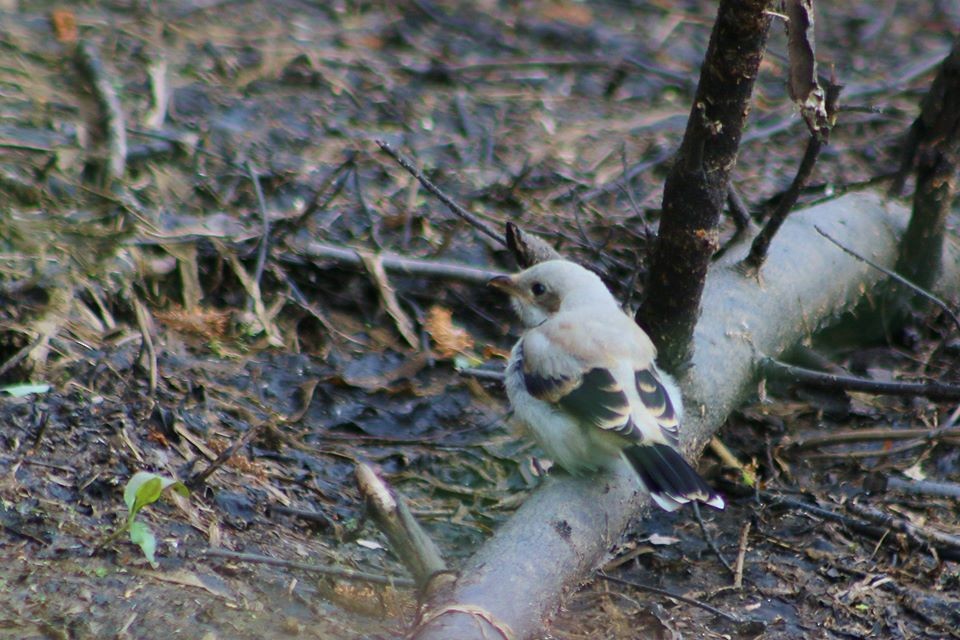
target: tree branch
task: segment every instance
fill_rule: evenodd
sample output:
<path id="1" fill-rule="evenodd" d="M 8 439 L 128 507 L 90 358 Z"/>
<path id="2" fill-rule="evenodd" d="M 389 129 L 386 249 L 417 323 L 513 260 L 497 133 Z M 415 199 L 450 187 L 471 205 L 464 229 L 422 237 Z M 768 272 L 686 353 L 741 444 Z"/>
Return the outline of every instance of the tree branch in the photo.
<path id="1" fill-rule="evenodd" d="M 956 189 L 956 179 L 960 155 L 960 36 L 944 61 L 921 105 L 921 112 L 908 134 L 907 147 L 898 177 L 892 189 L 900 190 L 906 168 L 911 166 L 915 156 L 917 163 L 917 187 L 914 195 L 913 214 L 902 241 L 900 256 L 894 270 L 923 288 L 936 280 L 940 267 L 946 222 Z"/>
<path id="2" fill-rule="evenodd" d="M 692 335 L 699 313 L 704 282 L 711 258 L 718 247 L 717 226 L 727 192 L 730 174 L 734 166 L 755 80 L 765 47 L 771 20 L 766 0 L 722 0 L 702 68 L 697 92 L 680 149 L 665 184 L 661 221 L 645 301 L 637 314 L 637 322 L 648 332 L 660 351 L 660 361 L 666 369 L 676 371 L 689 361 Z"/>

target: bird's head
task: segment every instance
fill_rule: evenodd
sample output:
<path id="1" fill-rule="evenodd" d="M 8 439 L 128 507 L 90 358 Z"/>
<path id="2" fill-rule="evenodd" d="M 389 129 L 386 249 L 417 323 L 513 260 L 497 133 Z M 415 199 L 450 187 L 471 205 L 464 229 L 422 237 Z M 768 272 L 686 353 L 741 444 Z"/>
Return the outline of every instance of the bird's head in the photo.
<path id="1" fill-rule="evenodd" d="M 602 309 L 619 309 L 615 299 L 597 275 L 575 263 L 563 259 L 543 262 L 511 276 L 496 276 L 487 283 L 509 294 L 514 308 L 524 327 L 538 326 L 558 312 L 593 308 L 598 311 Z"/>

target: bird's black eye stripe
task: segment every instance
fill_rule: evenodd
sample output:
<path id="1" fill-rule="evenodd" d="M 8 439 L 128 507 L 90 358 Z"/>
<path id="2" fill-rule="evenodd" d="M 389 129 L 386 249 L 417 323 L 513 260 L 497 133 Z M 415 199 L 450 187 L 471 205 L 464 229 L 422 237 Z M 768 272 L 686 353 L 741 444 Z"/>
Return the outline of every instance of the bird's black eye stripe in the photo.
<path id="1" fill-rule="evenodd" d="M 546 287 L 542 283 L 538 282 L 534 282 L 531 287 L 531 290 L 534 296 L 540 296 L 546 292 Z"/>

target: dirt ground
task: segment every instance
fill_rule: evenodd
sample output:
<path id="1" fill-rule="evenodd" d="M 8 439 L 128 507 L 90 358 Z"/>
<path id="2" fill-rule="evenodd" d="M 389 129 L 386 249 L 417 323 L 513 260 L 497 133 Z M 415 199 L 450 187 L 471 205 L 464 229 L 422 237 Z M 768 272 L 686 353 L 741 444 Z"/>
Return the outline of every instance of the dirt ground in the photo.
<path id="1" fill-rule="evenodd" d="M 716 7 L 710 2 L 437 1 L 369 2 L 32 2 L 0 1 L 0 193 L 0 297 L 0 638 L 387 638 L 402 634 L 417 613 L 406 573 L 365 514 L 352 474 L 357 461 L 369 462 L 402 494 L 453 566 L 487 537 L 540 481 L 536 449 L 505 426 L 506 401 L 500 384 L 474 372 L 500 368 L 515 333 L 506 303 L 472 276 L 431 273 L 416 266 L 456 263 L 486 270 L 514 268 L 502 248 L 454 217 L 373 142 L 384 139 L 411 158 L 445 191 L 498 230 L 510 219 L 602 273 L 621 298 L 636 301 L 669 159 L 682 135 Z M 960 636 L 960 529 L 957 498 L 910 494 L 920 482 L 960 483 L 956 402 L 822 392 L 771 383 L 758 388 L 757 401 L 731 417 L 719 437 L 758 480 L 754 485 L 707 453 L 700 470 L 730 498 L 726 511 L 703 513 L 707 539 L 690 510 L 655 516 L 627 534 L 604 573 L 570 596 L 544 630 L 543 638 L 939 638 Z M 960 23 L 954 2 L 821 3 L 817 20 L 819 68 L 844 85 L 839 122 L 801 200 L 807 204 L 878 180 L 896 169 L 897 146 Z M 808 133 L 785 92 L 786 37 L 776 20 L 733 182 L 753 213 L 762 216 L 792 179 Z M 960 382 L 960 338 L 944 316 L 930 311 L 870 342 L 814 341 L 816 353 L 860 376 Z M 151 504 L 139 515 L 159 539 L 155 568 L 125 536 L 111 537 L 125 522 L 124 484 L 141 469 L 189 482 L 190 497 Z M 119 143 L 103 120 L 96 80 L 115 90 L 125 122 L 126 165 L 110 180 Z M 327 573 L 209 554 L 211 548 L 325 566 Z M 407 256 L 416 265 L 399 272 L 377 253 Z M 92 74 L 79 51 L 93 51 L 103 64 Z M 347 579 L 338 570 L 364 571 L 368 579 Z M 666 589 L 694 603 L 635 587 Z"/>

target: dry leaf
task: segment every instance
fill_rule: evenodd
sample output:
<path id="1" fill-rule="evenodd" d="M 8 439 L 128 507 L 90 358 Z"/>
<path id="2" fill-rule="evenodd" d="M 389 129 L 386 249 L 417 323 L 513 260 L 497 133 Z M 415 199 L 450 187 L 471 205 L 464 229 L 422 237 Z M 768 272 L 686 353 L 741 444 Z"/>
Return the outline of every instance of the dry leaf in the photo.
<path id="1" fill-rule="evenodd" d="M 155 312 L 154 317 L 168 327 L 177 331 L 200 336 L 206 339 L 215 339 L 223 337 L 226 331 L 229 316 L 227 312 L 217 310 L 199 309 L 188 311 L 180 307 L 174 307 L 168 310 Z"/>
<path id="2" fill-rule="evenodd" d="M 431 356 L 428 352 L 423 351 L 415 354 L 394 369 L 382 375 L 374 376 L 354 376 L 340 375 L 339 380 L 348 385 L 367 390 L 380 390 L 387 389 L 399 380 L 412 378 L 427 365 Z"/>
<path id="3" fill-rule="evenodd" d="M 548 5 L 540 11 L 541 17 L 547 20 L 553 20 L 566 23 L 572 25 L 582 27 L 590 26 L 593 22 L 593 16 L 591 11 L 587 6 L 576 4 L 562 4 L 560 5 Z"/>
<path id="4" fill-rule="evenodd" d="M 357 252 L 373 280 L 385 309 L 393 319 L 398 331 L 407 343 L 415 349 L 419 347 L 419 343 L 413 322 L 400 306 L 381 261 L 380 257 L 368 252 L 358 250 Z"/>
<path id="5" fill-rule="evenodd" d="M 456 355 L 461 354 L 469 356 L 474 344 L 473 338 L 466 330 L 453 324 L 451 311 L 441 306 L 434 306 L 429 309 L 425 324 L 426 329 L 436 346 L 435 351 L 440 358 L 451 358 Z"/>
<path id="6" fill-rule="evenodd" d="M 813 0 L 786 0 L 785 9 L 788 18 L 787 23 L 789 62 L 788 92 L 791 98 L 798 105 L 811 133 L 821 135 L 828 127 L 825 94 L 818 81 L 815 54 L 814 19 Z"/>
<path id="7" fill-rule="evenodd" d="M 204 574 L 184 569 L 165 572 L 148 570 L 137 570 L 136 574 L 152 578 L 157 580 L 182 586 L 201 589 L 217 597 L 228 600 L 233 600 L 234 596 L 220 578 L 213 574 Z"/>
<path id="8" fill-rule="evenodd" d="M 66 44 L 72 44 L 77 42 L 78 38 L 78 29 L 75 15 L 72 11 L 64 9 L 56 9 L 51 12 L 51 20 L 55 36 L 59 42 Z"/>

